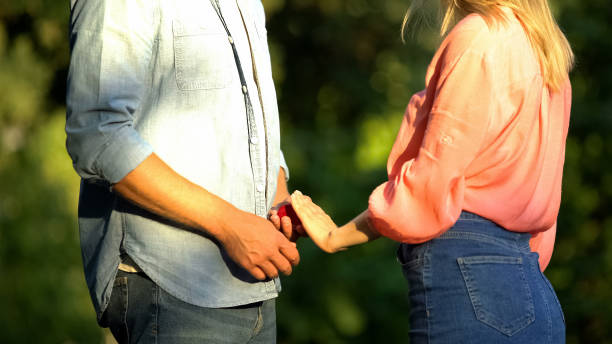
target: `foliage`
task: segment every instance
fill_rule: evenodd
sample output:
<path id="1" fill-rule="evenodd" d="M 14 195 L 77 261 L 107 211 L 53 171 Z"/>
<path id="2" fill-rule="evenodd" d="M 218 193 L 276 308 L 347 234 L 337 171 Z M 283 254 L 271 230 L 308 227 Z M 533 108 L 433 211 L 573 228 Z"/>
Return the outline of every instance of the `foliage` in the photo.
<path id="1" fill-rule="evenodd" d="M 64 148 L 64 93 L 68 56 L 67 27 L 68 2 L 44 0 L 0 1 L 0 277 L 1 343 L 88 343 L 105 341 L 108 333 L 98 328 L 82 274 L 76 219 L 77 179 Z M 400 26 L 409 2 L 398 0 L 263 0 L 268 16 L 268 32 L 281 113 L 283 149 L 291 170 L 290 187 L 302 190 L 327 209 L 337 222 L 345 222 L 365 208 L 370 191 L 385 179 L 385 160 L 411 94 L 423 88 L 424 72 L 438 41 L 432 30 L 408 36 L 406 44 L 401 43 Z M 557 291 L 565 311 L 569 343 L 612 343 L 611 271 L 612 267 L 612 216 L 608 211 L 612 196 L 612 138 L 606 134 L 611 129 L 612 87 L 610 16 L 606 1 L 551 0 L 554 11 L 576 52 L 578 64 L 571 76 L 574 90 L 574 103 L 566 156 L 562 204 L 555 255 L 546 272 Z M 284 291 L 278 302 L 279 343 L 337 343 L 404 342 L 408 329 L 407 287 L 393 256 L 396 244 L 386 239 L 331 256 L 318 251 L 307 239 L 298 243 L 303 260 L 292 276 L 283 279 Z"/>

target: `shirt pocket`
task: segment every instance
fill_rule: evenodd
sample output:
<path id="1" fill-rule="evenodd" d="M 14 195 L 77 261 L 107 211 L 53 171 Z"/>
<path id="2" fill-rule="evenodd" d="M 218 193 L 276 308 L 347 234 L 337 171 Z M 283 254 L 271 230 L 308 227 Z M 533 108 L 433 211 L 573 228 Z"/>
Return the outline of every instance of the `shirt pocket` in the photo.
<path id="1" fill-rule="evenodd" d="M 234 56 L 226 32 L 217 27 L 195 21 L 173 20 L 173 27 L 175 74 L 178 88 L 182 90 L 200 90 L 225 88 L 231 83 L 234 70 Z"/>

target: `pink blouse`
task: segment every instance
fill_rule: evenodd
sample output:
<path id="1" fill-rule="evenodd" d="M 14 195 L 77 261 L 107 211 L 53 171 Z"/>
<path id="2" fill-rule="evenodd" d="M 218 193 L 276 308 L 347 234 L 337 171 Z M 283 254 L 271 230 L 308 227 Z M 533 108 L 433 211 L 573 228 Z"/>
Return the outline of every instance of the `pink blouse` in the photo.
<path id="1" fill-rule="evenodd" d="M 540 254 L 540 266 L 543 271 L 550 260 L 555 239 L 556 219 L 560 207 L 562 174 L 571 103 L 571 87 L 568 79 L 559 91 L 551 93 L 545 85 L 538 61 L 519 21 L 513 16 L 506 25 L 488 26 L 482 17 L 473 13 L 460 21 L 441 44 L 427 71 L 425 89 L 411 98 L 387 164 L 389 180 L 374 190 L 369 201 L 370 220 L 379 233 L 399 242 L 421 243 L 441 235 L 456 222 L 462 210 L 470 211 L 491 220 L 510 231 L 532 233 L 531 248 Z"/>

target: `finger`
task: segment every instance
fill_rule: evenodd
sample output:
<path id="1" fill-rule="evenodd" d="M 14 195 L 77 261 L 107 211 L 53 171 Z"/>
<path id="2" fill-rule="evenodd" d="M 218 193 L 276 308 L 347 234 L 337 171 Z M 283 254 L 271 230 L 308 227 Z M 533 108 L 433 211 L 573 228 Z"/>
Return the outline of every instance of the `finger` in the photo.
<path id="1" fill-rule="evenodd" d="M 268 278 L 274 278 L 278 276 L 278 269 L 269 261 L 265 261 L 257 265 L 265 274 Z"/>
<path id="2" fill-rule="evenodd" d="M 248 270 L 249 272 L 255 279 L 262 281 L 266 279 L 267 279 L 266 275 L 263 270 L 256 266 Z"/>
<path id="3" fill-rule="evenodd" d="M 298 198 L 304 195 L 300 192 L 302 191 L 297 190 L 290 196 L 292 200 L 292 201 L 296 198 Z"/>
<path id="4" fill-rule="evenodd" d="M 303 209 L 312 209 L 313 207 L 317 207 L 317 205 L 312 202 L 312 199 L 308 196 L 300 193 L 297 197 L 298 201 Z"/>
<path id="5" fill-rule="evenodd" d="M 303 196 L 302 195 L 300 191 L 298 190 L 299 191 L 295 191 L 291 196 L 292 201 L 292 205 L 294 209 L 298 214 L 298 217 L 301 211 L 301 207 L 302 209 L 304 203 L 302 199 Z"/>
<path id="6" fill-rule="evenodd" d="M 295 203 L 293 206 L 296 213 L 301 222 L 307 221 L 305 222 L 307 222 L 312 219 L 313 215 L 313 212 L 311 208 L 308 203 L 305 202 L 304 196 L 298 195 L 296 195 L 294 203 Z"/>
<path id="7" fill-rule="evenodd" d="M 270 221 L 277 230 L 281 230 L 281 220 L 279 216 L 275 214 L 273 216 L 272 214 L 269 218 Z"/>
<path id="8" fill-rule="evenodd" d="M 290 262 L 288 261 L 286 257 L 280 253 L 279 253 L 271 258 L 272 262 L 277 269 L 281 272 L 286 275 L 290 275 L 292 272 L 292 266 Z"/>
<path id="9" fill-rule="evenodd" d="M 319 216 L 327 215 L 325 211 L 319 206 L 311 201 L 307 201 L 305 204 L 304 208 L 309 209 L 307 210 L 310 214 L 314 215 Z"/>
<path id="10" fill-rule="evenodd" d="M 312 199 L 308 196 L 303 194 L 301 191 L 297 190 L 291 195 L 292 201 L 294 197 L 295 194 L 296 198 L 297 198 L 301 199 L 303 203 L 312 201 Z"/>
<path id="11" fill-rule="evenodd" d="M 284 235 L 288 238 L 290 238 L 293 232 L 291 217 L 285 216 L 284 217 L 280 219 L 280 227 Z"/>
<path id="12" fill-rule="evenodd" d="M 302 224 L 295 226 L 294 231 L 300 236 L 308 236 Z"/>
<path id="13" fill-rule="evenodd" d="M 285 245 L 280 247 L 279 250 L 284 257 L 294 266 L 298 265 L 300 261 L 300 258 L 299 253 L 295 245 L 295 244 L 291 245 Z"/>
<path id="14" fill-rule="evenodd" d="M 296 198 L 297 207 L 293 206 L 301 220 L 303 216 L 310 216 L 314 214 L 313 203 L 308 201 L 305 196 L 299 194 Z"/>

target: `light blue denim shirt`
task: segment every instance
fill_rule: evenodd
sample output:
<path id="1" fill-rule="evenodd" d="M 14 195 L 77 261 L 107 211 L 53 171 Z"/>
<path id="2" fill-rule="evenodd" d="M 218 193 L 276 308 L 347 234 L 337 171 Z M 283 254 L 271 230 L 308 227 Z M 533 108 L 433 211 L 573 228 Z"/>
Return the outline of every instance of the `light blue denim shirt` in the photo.
<path id="1" fill-rule="evenodd" d="M 280 287 L 278 280 L 259 282 L 230 260 L 214 239 L 167 221 L 130 204 L 110 191 L 110 186 L 119 181 L 153 152 L 184 177 L 228 201 L 240 209 L 265 217 L 273 201 L 281 161 L 278 114 L 267 43 L 263 6 L 260 0 L 220 0 L 221 11 L 231 35 L 231 40 L 209 0 L 71 0 L 71 57 L 67 90 L 67 149 L 82 180 L 79 207 L 79 221 L 82 252 L 86 278 L 97 313 L 101 315 L 109 300 L 121 253 L 127 253 L 150 278 L 166 291 L 185 302 L 204 307 L 229 307 L 277 297 Z M 241 84 L 230 41 L 236 45 L 246 82 Z M 248 121 L 245 92 L 249 98 L 253 111 Z"/>

